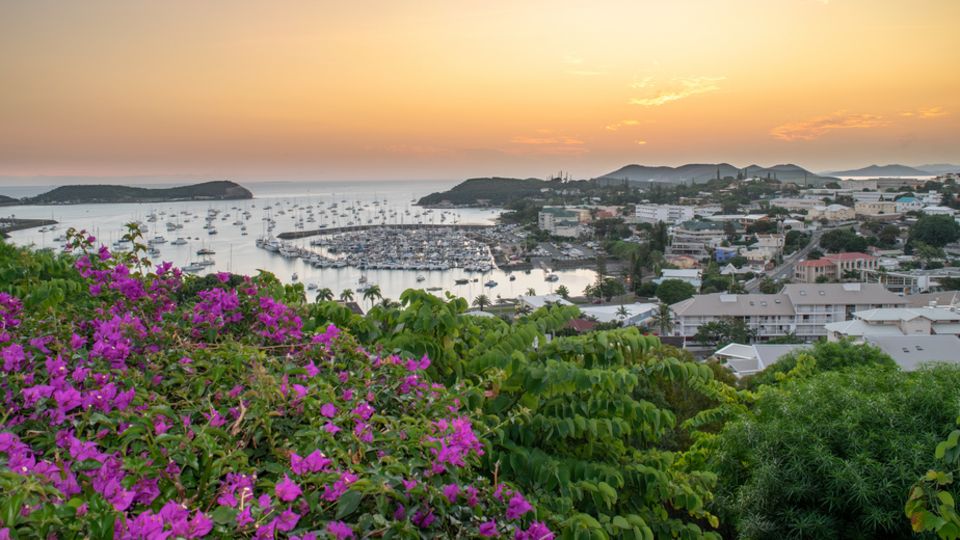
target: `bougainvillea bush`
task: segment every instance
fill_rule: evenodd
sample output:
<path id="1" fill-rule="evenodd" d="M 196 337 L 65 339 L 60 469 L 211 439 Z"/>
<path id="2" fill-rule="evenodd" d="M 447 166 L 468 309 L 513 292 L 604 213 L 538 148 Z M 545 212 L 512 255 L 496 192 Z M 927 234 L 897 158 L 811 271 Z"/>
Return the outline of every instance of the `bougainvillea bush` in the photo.
<path id="1" fill-rule="evenodd" d="M 544 539 L 553 537 L 525 496 L 501 478 L 484 476 L 477 467 L 486 446 L 478 424 L 458 398 L 467 389 L 431 384 L 424 375 L 430 358 L 402 359 L 362 348 L 353 337 L 333 326 L 305 330 L 296 308 L 283 301 L 285 288 L 268 274 L 248 279 L 222 274 L 204 281 L 185 277 L 168 263 L 152 267 L 134 252 L 116 256 L 84 235 L 70 235 L 75 267 L 67 277 L 70 301 L 53 306 L 24 304 L 19 294 L 0 293 L 0 346 L 3 406 L 0 423 L 0 538 L 229 538 L 492 537 Z"/>

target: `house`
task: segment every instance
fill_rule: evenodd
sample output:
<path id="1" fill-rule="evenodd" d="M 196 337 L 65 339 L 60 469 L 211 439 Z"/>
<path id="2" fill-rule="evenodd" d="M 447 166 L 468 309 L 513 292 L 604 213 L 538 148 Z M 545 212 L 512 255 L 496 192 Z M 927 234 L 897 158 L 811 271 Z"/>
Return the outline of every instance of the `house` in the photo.
<path id="1" fill-rule="evenodd" d="M 922 212 L 927 215 L 943 215 L 954 216 L 956 212 L 955 210 L 949 207 L 943 206 L 927 206 L 922 208 Z"/>
<path id="2" fill-rule="evenodd" d="M 531 296 L 521 296 L 517 299 L 520 304 L 527 306 L 534 310 L 535 310 L 548 305 L 573 305 L 573 303 L 556 294 L 549 294 L 551 295 Z"/>
<path id="3" fill-rule="evenodd" d="M 899 198 L 895 201 L 896 207 L 898 213 L 906 213 L 912 211 L 919 211 L 924 208 L 924 203 L 915 197 L 909 196 Z"/>
<path id="4" fill-rule="evenodd" d="M 827 336 L 826 324 L 850 320 L 855 312 L 881 308 L 905 307 L 908 303 L 906 299 L 887 290 L 883 285 L 874 283 L 826 283 L 822 284 L 792 283 L 784 286 L 782 294 L 788 298 L 792 307 L 795 311 L 793 321 L 797 338 L 811 340 Z"/>
<path id="5" fill-rule="evenodd" d="M 650 204 L 637 204 L 635 211 L 635 215 L 639 223 L 647 223 L 654 224 L 661 222 L 672 225 L 693 219 L 695 214 L 694 208 L 690 206 Z"/>
<path id="6" fill-rule="evenodd" d="M 867 337 L 875 335 L 960 335 L 960 314 L 954 308 L 934 307 L 903 307 L 868 310 L 855 312 L 852 320 L 827 324 L 828 340 L 835 341 L 847 337 L 861 341 Z M 960 355 L 960 349 L 956 354 Z"/>
<path id="7" fill-rule="evenodd" d="M 960 364 L 960 338 L 954 335 L 905 336 L 901 335 L 893 336 L 874 336 L 866 337 L 865 342 L 877 347 L 891 357 L 903 371 L 914 371 L 928 364 L 935 363 Z"/>
<path id="8" fill-rule="evenodd" d="M 714 356 L 730 369 L 737 378 L 757 373 L 776 363 L 785 356 L 797 350 L 809 348 L 807 344 L 751 344 L 749 345 L 732 343 L 714 352 Z"/>
<path id="9" fill-rule="evenodd" d="M 878 258 L 859 252 L 842 253 L 825 255 L 819 259 L 802 261 L 795 265 L 794 274 L 794 280 L 803 283 L 816 283 L 818 278 L 824 277 L 831 280 L 838 280 L 843 278 L 845 272 L 856 272 L 859 276 L 862 270 L 875 270 L 878 265 Z"/>
<path id="10" fill-rule="evenodd" d="M 698 269 L 663 269 L 659 278 L 653 280 L 654 283 L 659 284 L 666 280 L 679 280 L 690 284 L 699 290 L 702 284 L 702 272 Z"/>
<path id="11" fill-rule="evenodd" d="M 830 222 L 841 221 L 849 221 L 855 219 L 855 212 L 852 208 L 838 204 L 831 204 L 826 206 L 822 205 L 815 206 L 807 211 L 807 218 L 812 221 L 825 220 Z"/>
<path id="12" fill-rule="evenodd" d="M 600 323 L 618 321 L 622 321 L 625 326 L 637 326 L 647 324 L 659 309 L 659 304 L 653 303 L 632 303 L 634 304 L 614 305 L 586 305 L 580 306 L 581 313 L 585 316 L 594 318 Z M 624 316 L 621 309 L 627 313 Z"/>
<path id="13" fill-rule="evenodd" d="M 822 204 L 820 200 L 812 198 L 790 198 L 782 197 L 771 199 L 769 202 L 771 206 L 783 208 L 789 210 L 809 210 L 817 206 Z"/>
<path id="14" fill-rule="evenodd" d="M 897 210 L 897 204 L 892 201 L 877 200 L 879 201 L 856 201 L 854 209 L 857 218 L 866 219 L 892 221 L 900 218 L 900 214 Z"/>

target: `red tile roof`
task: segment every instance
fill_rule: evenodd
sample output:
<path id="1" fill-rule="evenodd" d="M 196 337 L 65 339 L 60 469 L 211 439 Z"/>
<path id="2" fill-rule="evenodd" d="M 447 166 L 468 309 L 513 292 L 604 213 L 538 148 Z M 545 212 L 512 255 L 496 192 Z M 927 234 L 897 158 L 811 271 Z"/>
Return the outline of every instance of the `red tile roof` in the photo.
<path id="1" fill-rule="evenodd" d="M 854 260 L 874 260 L 876 257 L 860 252 L 848 252 L 846 253 L 841 253 L 825 255 L 824 254 L 823 259 L 835 261 Z"/>
<path id="2" fill-rule="evenodd" d="M 829 260 L 821 259 L 816 260 L 808 260 L 798 263 L 798 266 L 803 267 L 832 267 L 835 263 Z"/>

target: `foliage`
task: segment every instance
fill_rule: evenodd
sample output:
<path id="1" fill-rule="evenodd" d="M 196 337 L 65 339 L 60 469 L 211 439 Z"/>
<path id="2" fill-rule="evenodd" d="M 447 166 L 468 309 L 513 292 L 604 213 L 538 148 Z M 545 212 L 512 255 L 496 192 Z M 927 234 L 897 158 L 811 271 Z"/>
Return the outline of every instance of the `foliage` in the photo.
<path id="1" fill-rule="evenodd" d="M 754 388 L 766 384 L 775 384 L 783 375 L 796 367 L 799 356 L 803 354 L 809 355 L 816 360 L 816 372 L 834 371 L 854 367 L 876 365 L 890 369 L 895 368 L 897 363 L 879 348 L 865 344 L 857 344 L 847 338 L 836 342 L 820 341 L 813 344 L 810 348 L 799 351 L 795 351 L 784 356 L 774 364 L 755 375 L 743 379 L 742 383 L 749 388 Z"/>
<path id="2" fill-rule="evenodd" d="M 866 239 L 856 234 L 854 230 L 846 228 L 829 230 L 821 236 L 820 243 L 820 247 L 829 252 L 862 252 L 866 250 L 868 246 Z"/>
<path id="3" fill-rule="evenodd" d="M 906 493 L 917 477 L 933 465 L 933 450 L 957 414 L 956 400 L 943 401 L 945 395 L 953 395 L 960 380 L 960 370 L 952 366 L 907 373 L 875 365 L 849 370 L 788 378 L 780 387 L 765 387 L 751 412 L 728 424 L 713 442 L 715 451 L 711 458 L 720 479 L 715 508 L 727 528 L 726 535 L 747 538 L 911 538 L 911 525 L 903 516 L 902 499 L 891 494 Z"/>
<path id="4" fill-rule="evenodd" d="M 749 328 L 745 322 L 741 319 L 730 317 L 724 317 L 719 320 L 707 322 L 699 326 L 693 340 L 700 344 L 707 345 L 725 346 L 730 343 L 739 343 L 744 344 L 752 342 L 756 335 L 755 330 Z"/>
<path id="5" fill-rule="evenodd" d="M 666 304 L 671 305 L 691 297 L 697 292 L 695 287 L 686 281 L 675 279 L 667 279 L 658 284 L 656 291 L 656 297 L 662 302 Z"/>
<path id="6" fill-rule="evenodd" d="M 779 292 L 782 287 L 778 282 L 769 277 L 764 277 L 759 284 L 759 289 L 761 293 L 768 294 L 775 294 Z"/>
<path id="7" fill-rule="evenodd" d="M 935 247 L 943 248 L 946 244 L 960 240 L 960 226 L 952 216 L 944 215 L 923 215 L 918 220 L 909 230 L 909 242 L 912 244 L 919 242 Z"/>
<path id="8" fill-rule="evenodd" d="M 623 295 L 626 291 L 622 282 L 615 278 L 607 277 L 602 279 L 599 283 L 593 284 L 586 287 L 584 292 L 586 296 L 598 298 L 605 298 L 608 302 L 615 296 Z"/>
<path id="9" fill-rule="evenodd" d="M 486 443 L 472 429 L 483 420 L 463 405 L 478 394 L 468 386 L 434 386 L 425 375 L 429 358 L 406 359 L 365 350 L 352 336 L 332 325 L 305 330 L 296 306 L 282 302 L 287 294 L 303 294 L 265 274 L 231 285 L 233 276 L 218 273 L 215 284 L 177 301 L 180 292 L 194 283 L 168 264 L 136 274 L 128 264 L 143 268 L 140 250 L 116 257 L 105 248 L 91 252 L 91 239 L 73 237 L 75 272 L 63 278 L 79 285 L 77 301 L 60 305 L 56 312 L 0 292 L 0 331 L 5 407 L 0 434 L 0 509 L 4 536 L 22 538 L 161 538 L 315 536 L 457 537 L 499 533 L 526 538 L 552 537 L 521 493 L 479 469 Z M 34 255 L 3 249 L 3 265 Z"/>
<path id="10" fill-rule="evenodd" d="M 960 537 L 960 516 L 957 512 L 954 496 L 950 489 L 955 493 L 954 479 L 960 459 L 960 430 L 954 429 L 946 439 L 937 444 L 934 454 L 935 459 L 952 470 L 948 472 L 934 469 L 928 470 L 911 488 L 905 507 L 905 514 L 910 520 L 914 532 L 935 531 L 939 538 L 954 540 Z"/>

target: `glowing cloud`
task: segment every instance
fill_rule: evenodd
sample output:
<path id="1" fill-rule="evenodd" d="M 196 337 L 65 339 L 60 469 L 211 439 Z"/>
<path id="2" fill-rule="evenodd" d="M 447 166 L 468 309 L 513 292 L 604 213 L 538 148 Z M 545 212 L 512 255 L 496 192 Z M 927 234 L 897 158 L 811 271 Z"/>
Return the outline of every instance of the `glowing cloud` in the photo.
<path id="1" fill-rule="evenodd" d="M 936 118 L 946 116 L 951 114 L 942 108 L 944 107 L 936 106 L 938 107 L 923 108 L 916 111 L 908 111 L 900 113 L 901 116 L 906 117 L 913 117 L 923 119 Z"/>
<path id="2" fill-rule="evenodd" d="M 623 127 L 630 127 L 639 125 L 641 121 L 635 120 L 623 120 L 613 124 L 606 125 L 605 129 L 609 131 L 617 131 Z"/>
<path id="3" fill-rule="evenodd" d="M 642 81 L 631 84 L 631 88 L 643 90 L 648 89 L 655 90 L 647 95 L 631 98 L 629 104 L 651 107 L 659 106 L 695 95 L 719 90 L 719 82 L 725 80 L 725 77 L 697 77 L 674 79 L 657 91 L 652 78 L 648 77 Z"/>
<path id="4" fill-rule="evenodd" d="M 638 145 L 646 145 L 647 143 L 647 141 L 643 140 L 638 140 L 634 142 Z"/>
<path id="5" fill-rule="evenodd" d="M 831 131 L 842 129 L 866 129 L 884 126 L 889 123 L 880 116 L 868 114 L 850 114 L 840 111 L 831 115 L 822 116 L 807 120 L 787 123 L 770 129 L 770 134 L 775 138 L 786 141 L 809 140 L 814 140 Z"/>
<path id="6" fill-rule="evenodd" d="M 514 136 L 510 141 L 513 146 L 505 151 L 512 154 L 527 154 L 568 155 L 581 155 L 589 152 L 583 140 L 568 135 L 553 135 L 541 129 L 538 136 Z"/>

